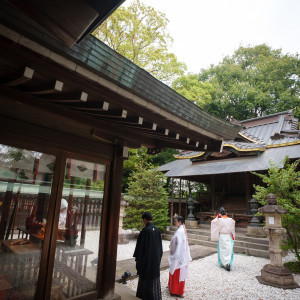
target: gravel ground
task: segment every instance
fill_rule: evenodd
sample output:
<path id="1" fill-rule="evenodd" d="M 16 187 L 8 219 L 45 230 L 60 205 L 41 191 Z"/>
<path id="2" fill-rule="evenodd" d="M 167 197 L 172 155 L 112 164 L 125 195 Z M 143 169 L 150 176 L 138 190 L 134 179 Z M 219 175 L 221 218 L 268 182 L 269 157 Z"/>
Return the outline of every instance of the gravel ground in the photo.
<path id="1" fill-rule="evenodd" d="M 265 264 L 269 263 L 269 259 L 261 258 L 239 254 L 235 254 L 232 270 L 228 272 L 217 265 L 217 253 L 213 255 L 197 260 L 191 262 L 189 266 L 189 277 L 186 282 L 185 291 L 185 299 L 191 300 L 202 299 L 215 299 L 219 298 L 236 300 L 241 299 L 272 300 L 283 300 L 300 299 L 300 288 L 292 290 L 285 290 L 260 284 L 255 277 L 260 275 L 260 271 Z M 177 299 L 171 296 L 167 287 L 168 283 L 169 270 L 161 271 L 161 277 L 162 299 Z M 127 287 L 135 291 L 137 288 L 138 278 L 127 283 Z M 283 258 L 284 262 L 295 259 L 293 255 L 289 254 L 288 256 Z M 294 275 L 295 281 L 300 285 L 300 275 Z M 170 241 L 164 241 L 166 245 Z"/>
<path id="2" fill-rule="evenodd" d="M 260 271 L 264 265 L 269 263 L 269 259 L 261 258 L 239 254 L 235 254 L 232 270 L 228 272 L 217 265 L 217 253 L 213 255 L 197 260 L 191 262 L 189 266 L 189 277 L 186 282 L 185 291 L 185 299 L 189 300 L 208 299 L 214 299 L 219 298 L 233 300 L 249 299 L 262 300 L 300 300 L 300 289 L 286 290 L 276 288 L 260 284 L 255 277 L 260 275 Z M 86 238 L 85 248 L 92 250 L 94 253 L 88 257 L 88 265 L 90 265 L 91 260 L 97 257 L 98 249 L 98 243 L 94 242 L 99 240 L 99 232 L 91 231 L 87 231 Z M 130 240 L 128 244 L 118 245 L 117 261 L 118 261 L 132 258 L 137 240 Z M 171 297 L 167 288 L 169 272 L 166 270 L 161 272 L 161 278 L 162 296 L 163 300 L 172 299 L 176 299 L 175 297 Z M 138 278 L 128 282 L 127 287 L 136 291 Z M 163 251 L 168 251 L 170 242 L 163 240 Z M 288 256 L 283 258 L 284 262 L 296 259 L 293 255 L 289 254 Z M 300 275 L 294 275 L 295 280 L 300 286 Z"/>

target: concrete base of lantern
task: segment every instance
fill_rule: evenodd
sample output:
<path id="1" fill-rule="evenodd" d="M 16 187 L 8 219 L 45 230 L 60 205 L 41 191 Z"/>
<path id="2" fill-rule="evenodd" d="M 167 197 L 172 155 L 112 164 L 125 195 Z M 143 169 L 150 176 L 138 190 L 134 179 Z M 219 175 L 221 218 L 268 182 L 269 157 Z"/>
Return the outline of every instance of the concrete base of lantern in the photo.
<path id="1" fill-rule="evenodd" d="M 247 231 L 246 235 L 250 237 L 262 238 L 266 237 L 266 233 L 264 232 L 263 227 L 253 227 L 249 226 L 247 227 Z"/>
<path id="2" fill-rule="evenodd" d="M 195 219 L 195 221 L 187 220 L 186 219 L 185 224 L 186 228 L 191 229 L 197 229 L 199 228 L 198 223 Z"/>
<path id="3" fill-rule="evenodd" d="M 263 284 L 267 285 L 284 289 L 293 289 L 298 288 L 300 287 L 294 280 L 294 278 L 290 270 L 285 267 L 278 267 L 269 264 L 265 265 L 261 271 L 261 276 L 256 276 L 256 277 L 261 284 Z"/>

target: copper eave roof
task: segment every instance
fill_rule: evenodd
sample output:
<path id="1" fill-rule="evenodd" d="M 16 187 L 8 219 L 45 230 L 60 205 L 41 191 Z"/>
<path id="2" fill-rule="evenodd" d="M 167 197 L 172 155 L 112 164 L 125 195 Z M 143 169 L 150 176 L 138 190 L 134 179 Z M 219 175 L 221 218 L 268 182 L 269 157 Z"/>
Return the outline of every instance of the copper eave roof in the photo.
<path id="1" fill-rule="evenodd" d="M 146 146 L 161 148 L 166 146 L 181 149 L 219 151 L 223 140 L 235 138 L 241 127 L 226 122 L 207 113 L 143 70 L 92 36 L 88 36 L 78 45 L 68 48 L 53 36 L 23 14 L 6 1 L 0 1 L 1 5 L 0 18 L 0 38 L 4 65 L 7 58 L 11 59 L 13 65 L 19 62 L 10 53 L 16 52 L 16 58 L 21 58 L 20 53 L 24 53 L 24 58 L 15 69 L 9 69 L 9 64 L 0 73 L 0 77 L 8 78 L 23 65 L 25 72 L 31 69 L 35 72 L 28 82 L 21 83 L 17 87 L 10 85 L 14 92 L 25 92 L 38 100 L 49 101 L 51 105 L 59 105 L 61 112 L 71 110 L 75 114 L 84 114 L 83 118 L 92 118 L 98 122 L 105 122 L 105 126 L 109 126 L 122 129 L 127 128 L 128 131 L 141 136 L 149 136 L 149 140 L 142 143 Z M 47 68 L 43 70 L 44 74 L 38 74 L 36 69 L 30 65 L 30 59 L 25 58 L 27 53 L 36 61 L 62 70 L 66 75 L 58 74 L 56 82 L 48 89 L 49 93 L 41 93 L 36 86 L 49 84 L 50 77 L 54 78 L 46 74 Z M 77 103 L 70 102 L 69 95 L 77 93 L 76 99 Z M 77 80 L 82 79 L 82 92 L 75 80 L 69 80 L 73 77 Z M 100 135 L 99 126 L 95 131 L 95 135 Z M 41 82 L 41 78 L 45 79 L 45 82 Z"/>

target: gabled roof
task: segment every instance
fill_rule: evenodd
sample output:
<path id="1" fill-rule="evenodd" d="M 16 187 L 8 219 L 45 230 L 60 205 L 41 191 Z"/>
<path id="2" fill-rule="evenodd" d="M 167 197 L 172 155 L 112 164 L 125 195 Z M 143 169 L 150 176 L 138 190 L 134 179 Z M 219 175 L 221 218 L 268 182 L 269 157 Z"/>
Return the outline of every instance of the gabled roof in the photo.
<path id="1" fill-rule="evenodd" d="M 300 132 L 298 129 L 298 119 L 294 118 L 292 111 L 287 111 L 253 119 L 246 120 L 239 122 L 247 128 L 241 130 L 240 135 L 241 135 L 247 138 L 248 136 L 251 141 L 253 139 L 257 143 L 266 145 L 267 148 L 280 146 L 284 145 L 288 145 L 299 142 L 300 136 Z"/>
<path id="2" fill-rule="evenodd" d="M 177 160 L 178 164 L 170 164 L 159 167 L 160 170 L 166 172 L 166 177 L 186 177 L 210 175 L 217 174 L 236 173 L 267 170 L 270 166 L 269 164 L 270 160 L 275 161 L 279 167 L 283 167 L 282 162 L 287 154 L 292 160 L 300 157 L 300 144 L 297 145 L 269 149 L 261 154 L 260 156 L 255 156 L 241 157 L 210 161 L 203 161 L 193 162 L 189 159 Z"/>
<path id="3" fill-rule="evenodd" d="M 244 126 L 239 135 L 245 141 L 240 141 L 238 137 L 236 140 L 227 140 L 223 142 L 224 155 L 215 155 L 209 152 L 183 151 L 178 155 L 174 156 L 180 162 L 175 165 L 168 164 L 160 167 L 160 170 L 167 172 L 166 175 L 172 177 L 190 176 L 229 173 L 264 170 L 268 169 L 269 165 L 269 160 L 273 160 L 281 166 L 281 162 L 287 154 L 291 159 L 300 158 L 300 131 L 298 128 L 298 120 L 293 115 L 293 111 L 287 111 L 258 118 L 246 120 L 239 122 Z M 234 158 L 228 154 L 229 150 L 237 156 Z"/>

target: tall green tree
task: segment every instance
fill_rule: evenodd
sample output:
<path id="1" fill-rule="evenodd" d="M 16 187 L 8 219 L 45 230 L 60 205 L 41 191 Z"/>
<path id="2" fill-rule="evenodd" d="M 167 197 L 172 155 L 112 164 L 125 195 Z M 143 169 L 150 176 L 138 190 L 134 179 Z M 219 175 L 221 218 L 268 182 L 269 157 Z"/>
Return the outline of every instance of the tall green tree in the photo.
<path id="1" fill-rule="evenodd" d="M 202 108 L 203 108 L 205 104 L 211 102 L 215 94 L 215 89 L 211 83 L 207 81 L 205 82 L 200 82 L 198 74 L 187 74 L 189 75 L 184 75 L 176 79 L 172 84 L 172 88 L 180 94 L 186 98 L 190 100 Z"/>
<path id="2" fill-rule="evenodd" d="M 207 102 L 204 107 L 207 111 L 223 118 L 230 116 L 240 120 L 274 113 L 294 108 L 300 105 L 300 62 L 299 55 L 283 54 L 280 48 L 275 50 L 264 44 L 252 47 L 239 47 L 232 56 L 225 57 L 221 63 L 215 66 L 213 65 L 206 70 L 202 69 L 199 75 L 200 82 L 208 82 L 212 84 L 215 90 L 212 100 Z"/>
<path id="3" fill-rule="evenodd" d="M 257 199 L 261 205 L 266 205 L 267 194 L 272 193 L 277 196 L 277 205 L 288 211 L 288 213 L 282 215 L 282 226 L 287 230 L 287 240 L 284 244 L 284 249 L 292 251 L 296 256 L 300 265 L 300 255 L 299 251 L 300 243 L 300 173 L 299 169 L 300 163 L 300 159 L 290 164 L 287 156 L 283 162 L 284 167 L 281 170 L 274 162 L 270 162 L 270 167 L 267 174 L 253 173 L 261 178 L 264 184 L 265 185 L 254 185 L 255 189 L 255 194 L 252 196 Z"/>
<path id="4" fill-rule="evenodd" d="M 236 119 L 242 120 L 296 108 L 294 115 L 300 119 L 300 62 L 299 55 L 283 54 L 281 49 L 273 50 L 268 45 L 263 44 L 252 47 L 240 47 L 230 56 L 225 57 L 218 65 L 213 65 L 206 69 L 202 69 L 198 77 L 194 74 L 183 76 L 174 81 L 172 87 L 179 93 L 188 99 L 192 101 L 210 113 L 222 118 L 226 118 L 232 116 Z"/>
<path id="5" fill-rule="evenodd" d="M 178 61 L 176 56 L 168 50 L 173 41 L 171 37 L 167 32 L 168 19 L 165 14 L 160 12 L 138 0 L 136 0 L 130 6 L 118 8 L 100 27 L 95 30 L 93 34 L 109 46 L 136 64 L 150 73 L 158 79 L 170 85 L 173 80 L 182 75 L 186 69 L 186 65 Z"/>
<path id="6" fill-rule="evenodd" d="M 143 226 L 141 218 L 142 214 L 147 211 L 152 214 L 154 223 L 161 232 L 165 231 L 165 227 L 169 225 L 168 218 L 168 205 L 167 201 L 168 196 L 164 186 L 164 181 L 165 179 L 163 173 L 154 168 L 150 169 L 147 169 L 140 167 L 133 175 L 128 188 L 128 195 L 127 199 L 129 203 L 125 210 L 126 215 L 122 222 L 125 229 L 141 230 Z"/>
<path id="7" fill-rule="evenodd" d="M 151 155 L 147 154 L 147 148 L 143 147 L 137 149 L 129 149 L 129 159 L 124 162 L 123 169 L 122 186 L 122 190 L 124 193 L 128 189 L 128 185 L 134 172 L 136 172 L 140 167 L 144 168 L 148 168 L 151 166 L 157 167 L 158 166 L 163 165 L 172 161 L 175 160 L 173 155 L 179 152 L 175 149 L 167 148 L 163 149 L 160 153 L 155 155 Z"/>

